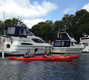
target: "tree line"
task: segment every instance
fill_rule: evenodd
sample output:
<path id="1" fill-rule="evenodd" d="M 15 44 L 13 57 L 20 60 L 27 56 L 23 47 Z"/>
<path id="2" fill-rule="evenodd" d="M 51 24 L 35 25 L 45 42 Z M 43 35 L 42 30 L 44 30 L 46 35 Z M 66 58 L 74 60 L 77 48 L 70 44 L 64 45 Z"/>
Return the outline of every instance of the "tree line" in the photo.
<path id="1" fill-rule="evenodd" d="M 23 26 L 27 27 L 21 20 L 14 18 L 12 19 L 7 19 L 4 21 L 0 20 L 0 27 L 6 26 L 10 26 L 14 25 L 14 26 L 18 24 L 18 22 Z"/>
<path id="2" fill-rule="evenodd" d="M 60 20 L 53 22 L 50 20 L 44 21 L 46 22 L 41 22 L 31 27 L 33 28 L 29 29 L 37 36 L 41 37 L 42 38 L 46 41 L 49 42 L 47 41 L 52 41 L 56 39 L 57 38 L 57 34 L 59 29 L 61 30 L 65 30 L 66 27 L 66 32 L 68 32 L 70 36 L 71 35 L 73 37 L 79 42 L 80 37 L 82 37 L 84 33 L 89 34 L 89 12 L 87 10 L 83 9 L 81 9 L 81 10 L 76 12 L 74 15 L 68 15 L 70 14 L 63 15 L 65 16 L 61 19 L 63 20 L 58 21 Z"/>
<path id="3" fill-rule="evenodd" d="M 73 15 L 74 14 L 70 15 L 69 14 L 63 15 L 65 16 L 61 19 L 63 20 L 58 20 L 54 22 L 52 20 L 48 20 L 44 22 L 40 22 L 37 24 L 33 26 L 32 27 L 32 28 L 28 30 L 32 31 L 33 34 L 40 37 L 46 41 L 47 42 L 51 41 L 50 42 L 54 41 L 57 37 L 57 34 L 59 30 L 60 30 L 64 31 L 66 28 L 66 32 L 68 32 L 70 36 L 71 35 L 73 37 L 79 42 L 80 37 L 82 37 L 84 33 L 89 34 L 89 12 L 87 10 L 83 9 L 79 10 L 81 11 L 78 11 Z M 22 25 L 23 26 L 27 27 L 21 20 L 14 18 L 12 19 L 8 19 L 4 21 L 0 21 L 0 27 L 4 26 L 17 25 L 19 21 Z"/>

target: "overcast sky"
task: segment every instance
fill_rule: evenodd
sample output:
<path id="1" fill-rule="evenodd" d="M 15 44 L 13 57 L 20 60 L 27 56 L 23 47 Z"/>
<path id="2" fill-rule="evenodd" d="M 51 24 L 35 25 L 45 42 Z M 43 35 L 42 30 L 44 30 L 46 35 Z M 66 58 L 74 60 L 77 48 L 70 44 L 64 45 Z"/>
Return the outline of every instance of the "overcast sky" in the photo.
<path id="1" fill-rule="evenodd" d="M 51 21 L 61 20 L 64 15 L 67 14 L 75 14 L 75 12 L 82 9 L 87 9 L 85 10 L 89 11 L 89 0 L 0 0 L 0 20 L 4 20 L 4 11 L 5 13 L 5 19 L 19 18 L 21 20 L 30 28 L 34 25 L 38 23 L 38 22 L 42 22 L 43 20 L 43 22 L 47 20 L 53 20 Z"/>

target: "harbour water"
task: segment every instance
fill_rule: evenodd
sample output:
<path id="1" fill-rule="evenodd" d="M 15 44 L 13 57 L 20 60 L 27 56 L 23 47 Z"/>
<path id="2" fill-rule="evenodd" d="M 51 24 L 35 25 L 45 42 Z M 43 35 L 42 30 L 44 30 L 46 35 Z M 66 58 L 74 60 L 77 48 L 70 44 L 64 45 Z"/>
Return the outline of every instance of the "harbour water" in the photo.
<path id="1" fill-rule="evenodd" d="M 34 61 L 28 62 L 22 61 L 12 60 L 8 60 L 8 58 L 3 59 L 5 60 L 0 59 L 0 80 L 89 80 L 89 54 L 83 54 L 79 56 L 79 58 L 74 61 L 68 61 L 70 62 L 62 61 L 53 62 L 47 61 Z"/>

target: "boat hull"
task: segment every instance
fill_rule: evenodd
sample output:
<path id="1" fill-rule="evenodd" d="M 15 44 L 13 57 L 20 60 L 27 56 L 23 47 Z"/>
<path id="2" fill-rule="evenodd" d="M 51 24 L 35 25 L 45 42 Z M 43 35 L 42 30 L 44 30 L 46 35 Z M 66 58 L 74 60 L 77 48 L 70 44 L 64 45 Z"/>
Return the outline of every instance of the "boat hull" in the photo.
<path id="1" fill-rule="evenodd" d="M 80 56 L 54 56 L 47 58 L 35 56 L 35 57 L 28 58 L 20 57 L 8 57 L 9 60 L 21 60 L 34 61 L 72 61 L 79 57 Z"/>

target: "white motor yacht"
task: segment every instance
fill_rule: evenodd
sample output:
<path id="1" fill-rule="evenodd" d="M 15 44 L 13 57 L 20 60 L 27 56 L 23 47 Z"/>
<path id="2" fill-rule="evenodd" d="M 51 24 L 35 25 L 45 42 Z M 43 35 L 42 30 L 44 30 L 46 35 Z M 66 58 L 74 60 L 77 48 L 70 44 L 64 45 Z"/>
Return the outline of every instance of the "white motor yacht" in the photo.
<path id="1" fill-rule="evenodd" d="M 38 48 L 38 51 L 34 54 L 44 54 L 46 50 L 49 50 L 50 51 L 52 47 L 50 47 L 52 46 L 48 44 L 43 40 L 41 38 L 34 35 L 25 27 L 19 26 L 5 26 L 7 27 L 2 27 L 0 30 L 0 53 L 3 53 L 13 55 L 18 55 L 23 54 L 28 50 L 26 49 L 30 48 L 31 52 L 29 52 L 33 54 L 35 49 Z"/>
<path id="2" fill-rule="evenodd" d="M 84 45 L 84 49 L 81 51 L 84 53 L 89 53 L 89 35 L 86 35 L 85 33 L 84 37 L 81 37 L 80 40 L 80 44 Z"/>
<path id="3" fill-rule="evenodd" d="M 56 40 L 52 43 L 53 47 L 52 49 L 52 53 L 57 53 L 55 54 L 64 53 L 73 53 L 78 54 L 76 53 L 81 53 L 81 51 L 82 51 L 84 47 L 82 45 L 76 44 L 77 41 L 73 38 L 69 36 L 70 35 L 66 32 L 60 32 L 56 35 L 58 35 Z"/>

